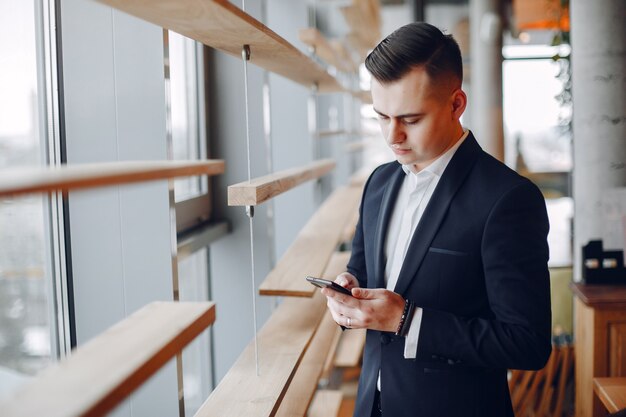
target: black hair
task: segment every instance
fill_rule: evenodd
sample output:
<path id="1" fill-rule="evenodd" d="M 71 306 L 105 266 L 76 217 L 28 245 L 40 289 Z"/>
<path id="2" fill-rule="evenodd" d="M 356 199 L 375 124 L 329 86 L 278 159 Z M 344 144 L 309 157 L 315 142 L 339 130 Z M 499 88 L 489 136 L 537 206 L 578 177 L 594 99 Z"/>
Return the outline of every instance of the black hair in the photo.
<path id="1" fill-rule="evenodd" d="M 443 76 L 452 76 L 462 82 L 463 77 L 462 60 L 459 46 L 452 36 L 443 34 L 437 27 L 424 22 L 414 22 L 401 27 L 382 40 L 366 58 L 365 63 L 367 69 L 378 82 L 385 83 L 393 82 L 400 79 L 413 68 L 423 66 L 431 80 L 439 79 Z"/>

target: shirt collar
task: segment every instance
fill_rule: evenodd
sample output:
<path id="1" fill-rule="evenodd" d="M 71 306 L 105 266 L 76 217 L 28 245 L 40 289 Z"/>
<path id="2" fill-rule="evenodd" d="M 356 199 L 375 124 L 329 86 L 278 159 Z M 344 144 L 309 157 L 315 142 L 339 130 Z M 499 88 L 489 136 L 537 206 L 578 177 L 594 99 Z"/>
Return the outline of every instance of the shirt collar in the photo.
<path id="1" fill-rule="evenodd" d="M 418 173 L 414 173 L 411 169 L 411 165 L 402 165 L 402 168 L 406 175 L 407 174 L 411 173 L 414 175 L 418 175 L 423 172 L 428 172 L 437 176 L 441 177 L 447 166 L 457 150 L 467 137 L 469 134 L 469 130 L 464 130 L 464 132 L 460 139 L 449 149 L 445 153 L 441 155 L 428 166 Z"/>

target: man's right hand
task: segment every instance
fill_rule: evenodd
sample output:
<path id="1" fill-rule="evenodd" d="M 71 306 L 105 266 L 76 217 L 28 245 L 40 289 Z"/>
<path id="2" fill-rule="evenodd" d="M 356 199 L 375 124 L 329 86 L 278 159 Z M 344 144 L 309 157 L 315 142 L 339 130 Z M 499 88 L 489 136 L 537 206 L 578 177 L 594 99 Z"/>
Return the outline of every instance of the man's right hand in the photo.
<path id="1" fill-rule="evenodd" d="M 348 272 L 343 272 L 337 276 L 334 282 L 349 290 L 352 290 L 352 288 L 356 288 L 360 286 L 358 281 L 356 277 L 350 273 Z"/>

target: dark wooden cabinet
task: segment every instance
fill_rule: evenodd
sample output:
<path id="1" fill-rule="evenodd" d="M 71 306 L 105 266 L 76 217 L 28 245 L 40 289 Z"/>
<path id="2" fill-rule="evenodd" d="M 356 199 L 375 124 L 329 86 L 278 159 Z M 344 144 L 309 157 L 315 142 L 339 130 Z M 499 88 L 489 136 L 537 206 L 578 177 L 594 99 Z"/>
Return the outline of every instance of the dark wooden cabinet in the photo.
<path id="1" fill-rule="evenodd" d="M 571 287 L 575 297 L 574 309 L 575 323 L 575 349 L 576 417 L 600 417 L 606 415 L 606 411 L 594 393 L 593 378 L 598 377 L 626 377 L 626 286 L 587 285 L 579 283 L 573 283 Z"/>

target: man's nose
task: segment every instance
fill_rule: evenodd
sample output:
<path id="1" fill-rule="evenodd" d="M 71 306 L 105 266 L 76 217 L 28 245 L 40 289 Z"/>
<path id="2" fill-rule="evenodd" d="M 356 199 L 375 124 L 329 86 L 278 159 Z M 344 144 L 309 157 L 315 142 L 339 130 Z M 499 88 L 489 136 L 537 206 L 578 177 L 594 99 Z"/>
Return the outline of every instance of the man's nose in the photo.
<path id="1" fill-rule="evenodd" d="M 401 124 L 394 120 L 391 120 L 389 126 L 387 137 L 387 140 L 390 145 L 397 144 L 402 142 L 407 138 Z"/>

